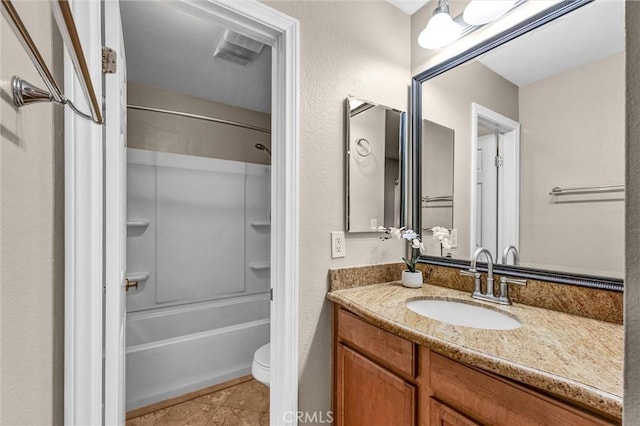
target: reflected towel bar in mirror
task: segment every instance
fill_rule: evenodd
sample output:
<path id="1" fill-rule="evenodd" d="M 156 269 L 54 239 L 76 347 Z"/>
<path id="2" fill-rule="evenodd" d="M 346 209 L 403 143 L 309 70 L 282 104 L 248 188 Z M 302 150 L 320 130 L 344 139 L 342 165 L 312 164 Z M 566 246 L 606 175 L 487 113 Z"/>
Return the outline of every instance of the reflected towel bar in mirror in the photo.
<path id="1" fill-rule="evenodd" d="M 422 199 L 423 202 L 446 202 L 444 201 L 452 202 L 453 200 L 453 196 L 423 196 Z"/>
<path id="2" fill-rule="evenodd" d="M 64 96 L 24 24 L 10 0 L 1 0 L 3 13 L 14 33 L 30 58 L 47 87 L 49 91 L 41 89 L 17 76 L 12 77 L 12 90 L 14 103 L 18 108 L 35 102 L 53 102 L 64 105 L 69 105 L 77 114 L 98 124 L 103 124 L 103 119 L 101 111 L 90 76 L 72 13 L 68 2 L 64 0 L 57 0 L 51 2 L 53 12 L 64 41 L 68 48 L 79 81 L 91 110 L 91 114 L 86 114 L 78 110 L 74 104 Z"/>
<path id="3" fill-rule="evenodd" d="M 625 190 L 625 186 L 622 184 L 617 185 L 605 185 L 599 186 L 577 187 L 568 188 L 556 187 L 552 188 L 549 194 L 554 196 L 576 194 L 594 193 L 609 192 L 620 192 Z"/>

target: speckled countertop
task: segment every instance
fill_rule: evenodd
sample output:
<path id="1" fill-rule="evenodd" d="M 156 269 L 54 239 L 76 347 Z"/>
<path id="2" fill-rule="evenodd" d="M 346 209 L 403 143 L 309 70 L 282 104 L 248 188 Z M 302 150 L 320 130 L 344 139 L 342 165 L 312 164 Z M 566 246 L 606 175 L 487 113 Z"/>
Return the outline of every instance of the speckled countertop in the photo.
<path id="1" fill-rule="evenodd" d="M 501 306 L 472 299 L 468 293 L 427 284 L 419 289 L 406 288 L 395 282 L 330 291 L 327 298 L 386 330 L 428 347 L 434 351 L 464 363 L 475 366 L 589 406 L 617 418 L 622 417 L 623 339 L 623 326 L 606 322 L 524 305 Z M 421 316 L 406 308 L 405 303 L 409 299 L 434 297 L 457 299 L 499 310 L 515 315 L 522 323 L 522 327 L 512 330 L 485 330 L 447 324 Z"/>

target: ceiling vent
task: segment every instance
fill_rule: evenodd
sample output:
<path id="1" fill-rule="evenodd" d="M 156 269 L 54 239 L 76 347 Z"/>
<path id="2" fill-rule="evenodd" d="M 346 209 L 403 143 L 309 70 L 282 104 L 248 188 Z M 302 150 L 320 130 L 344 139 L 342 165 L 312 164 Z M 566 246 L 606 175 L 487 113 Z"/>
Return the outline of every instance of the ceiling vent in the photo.
<path id="1" fill-rule="evenodd" d="M 226 30 L 223 37 L 218 44 L 213 56 L 246 66 L 254 61 L 260 54 L 264 46 L 264 44 L 252 39 L 234 32 L 230 30 Z"/>

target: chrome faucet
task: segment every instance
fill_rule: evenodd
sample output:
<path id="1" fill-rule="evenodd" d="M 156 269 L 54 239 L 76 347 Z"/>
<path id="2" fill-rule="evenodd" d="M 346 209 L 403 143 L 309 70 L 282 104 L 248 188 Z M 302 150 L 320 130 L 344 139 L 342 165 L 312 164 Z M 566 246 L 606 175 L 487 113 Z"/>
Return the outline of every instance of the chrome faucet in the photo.
<path id="1" fill-rule="evenodd" d="M 470 269 L 466 271 L 461 269 L 460 274 L 474 277 L 474 290 L 471 297 L 482 300 L 506 305 L 510 305 L 511 301 L 509 297 L 508 288 L 508 284 L 526 285 L 526 280 L 522 280 L 511 278 L 504 276 L 500 277 L 500 296 L 495 296 L 493 284 L 494 280 L 493 273 L 493 259 L 489 250 L 481 247 L 476 250 L 472 257 Z M 481 275 L 477 270 L 477 261 L 483 253 L 487 260 L 487 282 L 486 291 L 482 293 Z M 510 245 L 503 254 L 503 263 L 510 251 L 514 250 L 514 263 L 517 264 L 519 260 L 517 249 Z"/>
<path id="2" fill-rule="evenodd" d="M 500 299 L 498 303 L 505 304 L 510 304 L 512 303 L 510 299 L 509 294 L 508 284 L 514 284 L 519 285 L 526 286 L 526 280 L 512 278 L 502 275 L 500 278 Z M 513 251 L 513 265 L 518 267 L 519 263 L 519 254 L 517 248 L 512 245 L 508 245 L 504 250 L 502 256 L 502 264 L 505 265 L 507 264 L 509 253 Z"/>
<path id="3" fill-rule="evenodd" d="M 519 263 L 519 255 L 518 251 L 516 247 L 512 245 L 510 245 L 506 247 L 505 248 L 502 255 L 502 265 L 506 265 L 508 261 L 508 257 L 510 252 L 513 252 L 513 265 L 518 267 Z"/>
<path id="4" fill-rule="evenodd" d="M 496 297 L 494 296 L 493 281 L 493 259 L 489 250 L 485 248 L 480 247 L 475 252 L 472 257 L 469 271 L 460 271 L 461 275 L 474 276 L 474 290 L 472 294 L 473 298 L 490 301 L 495 301 Z M 481 275 L 477 270 L 477 262 L 481 254 L 484 254 L 487 260 L 487 266 L 488 270 L 487 277 L 487 285 L 486 292 L 482 294 Z"/>

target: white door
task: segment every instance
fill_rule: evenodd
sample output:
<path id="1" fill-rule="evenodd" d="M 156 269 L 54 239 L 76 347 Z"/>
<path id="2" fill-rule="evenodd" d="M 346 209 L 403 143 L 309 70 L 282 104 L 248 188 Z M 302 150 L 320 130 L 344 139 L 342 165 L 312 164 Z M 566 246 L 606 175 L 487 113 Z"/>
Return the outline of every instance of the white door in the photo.
<path id="1" fill-rule="evenodd" d="M 109 0 L 104 2 L 103 28 L 105 45 L 117 53 L 116 73 L 105 74 L 105 162 L 108 166 L 105 170 L 105 333 L 104 358 L 104 405 L 105 425 L 121 425 L 125 423 L 125 363 L 126 267 L 126 68 L 119 2 Z"/>
<path id="2" fill-rule="evenodd" d="M 497 174 L 496 160 L 497 152 L 497 138 L 495 134 L 490 134 L 478 138 L 477 151 L 477 161 L 476 202 L 476 221 L 477 227 L 475 237 L 475 248 L 484 247 L 490 251 L 494 259 L 496 259 L 497 249 Z"/>
<path id="3" fill-rule="evenodd" d="M 502 263 L 501 257 L 505 247 L 512 246 L 519 250 L 519 238 L 518 234 L 519 222 L 519 124 L 515 129 L 504 133 L 500 133 L 498 140 L 498 154 L 501 159 L 501 165 L 498 169 L 498 214 L 497 221 L 498 225 L 497 242 L 497 254 L 499 258 L 495 259 L 496 263 Z"/>

